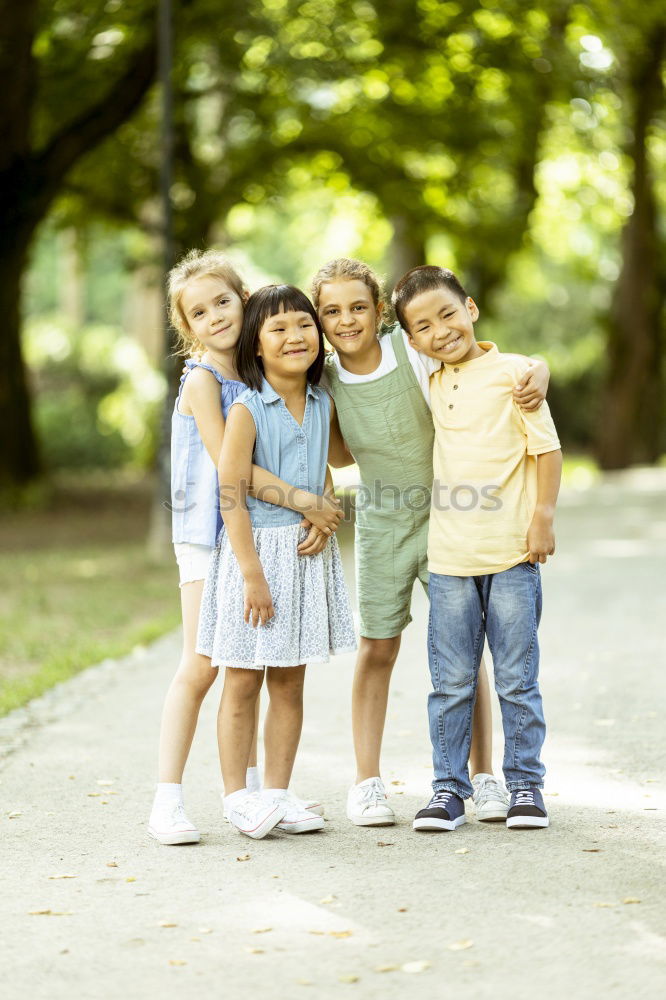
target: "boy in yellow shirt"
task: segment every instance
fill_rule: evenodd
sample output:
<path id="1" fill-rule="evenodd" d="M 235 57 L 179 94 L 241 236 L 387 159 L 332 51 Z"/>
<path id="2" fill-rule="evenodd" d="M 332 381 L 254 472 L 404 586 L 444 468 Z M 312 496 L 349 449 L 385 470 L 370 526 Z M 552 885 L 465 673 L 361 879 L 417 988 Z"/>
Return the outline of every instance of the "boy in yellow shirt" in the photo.
<path id="1" fill-rule="evenodd" d="M 511 799 L 506 821 L 510 828 L 547 827 L 549 821 L 541 793 L 545 769 L 539 758 L 546 730 L 538 681 L 539 651 L 537 633 L 542 603 L 539 565 L 554 553 L 553 519 L 560 480 L 562 459 L 558 436 L 546 403 L 533 413 L 521 410 L 512 400 L 512 389 L 523 361 L 474 336 L 479 310 L 450 270 L 426 265 L 410 270 L 397 284 L 392 299 L 397 317 L 415 349 L 443 363 L 430 379 L 431 403 L 435 429 L 433 490 L 428 543 L 430 614 L 427 646 L 433 687 L 428 704 L 434 770 L 433 795 L 428 805 L 417 813 L 413 825 L 416 830 L 452 830 L 465 822 L 464 800 L 472 794 L 467 765 L 477 673 L 486 635 L 492 653 L 505 737 L 503 771 Z"/>

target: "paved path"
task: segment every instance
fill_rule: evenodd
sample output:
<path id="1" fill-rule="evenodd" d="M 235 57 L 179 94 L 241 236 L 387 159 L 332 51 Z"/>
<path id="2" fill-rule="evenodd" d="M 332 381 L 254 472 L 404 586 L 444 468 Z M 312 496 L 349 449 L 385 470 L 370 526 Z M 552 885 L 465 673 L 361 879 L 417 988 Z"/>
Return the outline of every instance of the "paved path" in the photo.
<path id="1" fill-rule="evenodd" d="M 300 792 L 324 795 L 330 820 L 322 835 L 247 841 L 222 822 L 214 741 L 215 693 L 205 707 L 187 778 L 187 804 L 203 833 L 201 846 L 163 849 L 144 834 L 152 793 L 157 732 L 162 698 L 178 653 L 175 635 L 122 661 L 96 667 L 0 723 L 3 854 L 1 907 L 4 998 L 102 998 L 337 997 L 573 998 L 662 996 L 666 970 L 664 739 L 666 475 L 646 472 L 565 496 L 558 522 L 559 553 L 546 570 L 542 684 L 550 731 L 545 753 L 552 826 L 548 831 L 516 832 L 471 821 L 453 835 L 416 835 L 409 822 L 429 790 L 429 748 L 424 707 L 428 684 L 423 641 L 426 603 L 419 593 L 396 673 L 386 737 L 385 773 L 400 819 L 398 827 L 375 831 L 350 827 L 344 817 L 344 794 L 352 776 L 349 711 L 352 656 L 310 670 L 304 736 L 294 785 Z M 495 757 L 502 759 L 498 732 Z"/>

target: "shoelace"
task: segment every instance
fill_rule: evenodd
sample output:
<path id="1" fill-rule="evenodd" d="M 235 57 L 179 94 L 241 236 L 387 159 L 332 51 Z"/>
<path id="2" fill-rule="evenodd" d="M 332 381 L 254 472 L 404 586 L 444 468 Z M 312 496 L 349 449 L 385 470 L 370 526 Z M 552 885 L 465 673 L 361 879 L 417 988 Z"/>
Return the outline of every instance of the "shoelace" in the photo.
<path id="1" fill-rule="evenodd" d="M 183 802 L 175 802 L 171 809 L 171 821 L 175 824 L 181 823 L 189 826 L 190 824 L 185 812 Z"/>
<path id="2" fill-rule="evenodd" d="M 534 796 L 534 792 L 528 789 L 526 790 L 518 790 L 516 796 L 515 805 L 524 806 L 535 806 Z"/>
<path id="3" fill-rule="evenodd" d="M 440 790 L 435 793 L 432 798 L 429 806 L 430 808 L 439 807 L 446 807 L 450 798 L 451 798 L 453 793 L 446 790 Z"/>
<path id="4" fill-rule="evenodd" d="M 364 805 L 369 804 L 375 805 L 381 801 L 385 800 L 386 796 L 385 790 L 380 780 L 375 779 L 363 787 L 362 792 L 361 800 Z"/>
<path id="5" fill-rule="evenodd" d="M 501 784 L 498 779 L 491 777 L 482 780 L 477 785 L 474 792 L 474 798 L 476 806 L 482 806 L 490 800 L 506 802 L 506 794 Z"/>

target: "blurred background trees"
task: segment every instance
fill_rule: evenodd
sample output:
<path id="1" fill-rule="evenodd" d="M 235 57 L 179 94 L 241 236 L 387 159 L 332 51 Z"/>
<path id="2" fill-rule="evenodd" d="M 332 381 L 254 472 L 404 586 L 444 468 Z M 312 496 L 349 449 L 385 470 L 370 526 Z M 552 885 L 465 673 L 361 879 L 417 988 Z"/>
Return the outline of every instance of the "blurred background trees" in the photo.
<path id="1" fill-rule="evenodd" d="M 545 355 L 553 371 L 552 404 L 565 446 L 596 454 L 606 469 L 658 459 L 664 453 L 664 228 L 666 144 L 663 86 L 666 15 L 659 5 L 617 0 L 519 2 L 412 0 L 249 0 L 243 5 L 207 0 L 175 0 L 175 175 L 171 192 L 177 251 L 214 244 L 228 248 L 253 286 L 276 278 L 305 286 L 319 263 L 334 255 L 358 255 L 383 272 L 389 285 L 406 268 L 427 260 L 456 268 L 483 310 L 483 335 L 509 349 Z M 145 0 L 109 0 L 103 5 L 70 0 L 26 0 L 19 6 L 0 0 L 4 38 L 0 66 L 8 101 L 1 111 L 7 139 L 0 152 L 2 186 L 0 412 L 6 428 L 0 482 L 20 485 L 47 469 L 150 464 L 162 392 L 160 218 L 157 201 L 159 166 L 159 105 L 155 75 L 155 5 Z"/>

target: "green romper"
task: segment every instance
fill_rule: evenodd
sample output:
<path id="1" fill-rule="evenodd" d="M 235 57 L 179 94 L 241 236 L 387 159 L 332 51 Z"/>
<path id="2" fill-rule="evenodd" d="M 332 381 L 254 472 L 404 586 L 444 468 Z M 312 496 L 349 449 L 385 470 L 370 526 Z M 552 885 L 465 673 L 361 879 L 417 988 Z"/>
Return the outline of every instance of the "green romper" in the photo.
<path id="1" fill-rule="evenodd" d="M 397 361 L 397 369 L 372 381 L 355 384 L 341 382 L 333 358 L 327 359 L 326 370 L 330 392 L 334 400 L 343 437 L 359 467 L 361 483 L 356 499 L 355 558 L 361 636 L 368 638 L 387 638 L 399 635 L 411 620 L 410 609 L 413 585 L 417 576 L 427 591 L 427 538 L 433 470 L 432 465 L 434 430 L 431 414 L 407 355 L 401 328 L 397 325 L 389 332 Z"/>

